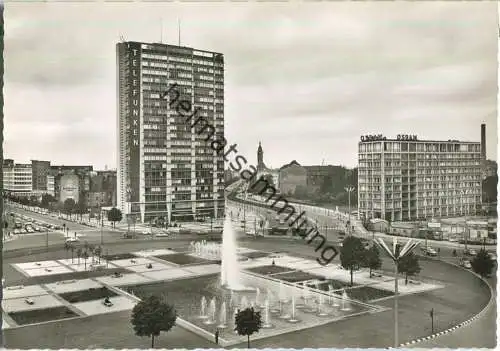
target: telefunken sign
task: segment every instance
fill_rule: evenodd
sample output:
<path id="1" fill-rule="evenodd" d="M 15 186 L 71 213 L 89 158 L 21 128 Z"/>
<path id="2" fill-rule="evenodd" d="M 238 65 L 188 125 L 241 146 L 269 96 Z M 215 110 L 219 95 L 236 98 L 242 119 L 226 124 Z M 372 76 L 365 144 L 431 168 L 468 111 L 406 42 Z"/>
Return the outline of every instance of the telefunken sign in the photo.
<path id="1" fill-rule="evenodd" d="M 129 163 L 130 175 L 138 175 L 140 172 L 140 146 L 139 142 L 140 134 L 140 60 L 140 52 L 141 48 L 139 43 L 128 43 L 129 61 L 129 83 L 130 87 L 129 94 L 129 121 L 130 125 L 129 146 Z M 137 202 L 139 201 L 139 177 L 135 176 L 130 176 L 129 183 L 131 192 L 130 195 L 130 201 Z"/>

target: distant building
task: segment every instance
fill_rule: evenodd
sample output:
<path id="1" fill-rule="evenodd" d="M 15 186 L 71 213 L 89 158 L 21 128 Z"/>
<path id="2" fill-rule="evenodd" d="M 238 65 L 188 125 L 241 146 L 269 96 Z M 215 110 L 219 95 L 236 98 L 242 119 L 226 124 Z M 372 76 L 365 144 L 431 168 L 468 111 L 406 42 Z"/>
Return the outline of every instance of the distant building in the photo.
<path id="1" fill-rule="evenodd" d="M 14 163 L 14 160 L 10 159 L 5 159 L 3 165 L 3 185 L 4 191 L 12 196 L 22 197 L 31 196 L 33 188 L 32 187 L 32 171 L 31 164 L 24 164 Z"/>
<path id="2" fill-rule="evenodd" d="M 90 189 L 87 195 L 87 203 L 89 207 L 116 206 L 116 171 L 111 170 L 102 171 L 92 172 L 90 180 Z"/>
<path id="3" fill-rule="evenodd" d="M 78 187 L 78 200 L 85 200 L 90 189 L 90 177 L 93 170 L 93 166 L 66 166 L 64 165 L 60 166 L 56 166 L 52 165 L 49 171 L 50 175 L 54 177 L 54 185 L 55 193 L 54 195 L 57 201 L 62 202 L 68 197 L 68 194 L 64 194 L 61 197 L 61 190 L 64 186 L 63 181 L 63 177 L 67 175 L 75 175 L 77 178 L 65 178 L 66 180 L 69 179 L 78 180 L 74 187 Z M 71 197 L 75 197 L 72 194 Z"/>
<path id="4" fill-rule="evenodd" d="M 47 177 L 50 171 L 50 161 L 45 161 L 33 160 L 31 161 L 32 175 L 33 187 L 33 191 L 42 194 L 47 192 Z"/>
<path id="5" fill-rule="evenodd" d="M 62 204 L 68 199 L 73 199 L 78 204 L 80 196 L 80 192 L 79 183 L 80 183 L 78 175 L 74 174 L 66 174 L 60 177 L 59 188 L 59 200 Z"/>
<path id="6" fill-rule="evenodd" d="M 301 166 L 298 162 L 294 160 L 288 164 L 280 168 L 279 173 L 279 188 L 281 193 L 285 195 L 293 195 L 298 187 L 301 186 L 305 188 L 307 185 L 307 172 L 305 168 Z"/>
<path id="7" fill-rule="evenodd" d="M 278 191 L 279 191 L 279 170 L 277 170 L 271 169 L 266 166 L 264 162 L 264 152 L 261 143 L 260 141 L 257 150 L 257 175 L 256 179 L 258 179 L 263 176 L 270 175 L 272 179 L 273 183 L 273 187 Z"/>
<path id="8" fill-rule="evenodd" d="M 492 160 L 485 160 L 485 163 L 483 171 L 483 179 L 487 178 L 488 177 L 497 175 L 497 168 L 498 170 L 497 162 Z"/>
<path id="9" fill-rule="evenodd" d="M 401 135 L 396 139 L 389 139 L 379 136 L 362 136 L 358 146 L 359 167 L 358 172 L 358 213 L 367 218 L 380 218 L 392 221 L 412 221 L 443 217 L 453 217 L 477 214 L 481 208 L 481 143 L 452 140 L 443 141 L 419 140 L 415 136 Z"/>
<path id="10" fill-rule="evenodd" d="M 346 168 L 342 166 L 326 165 L 315 165 L 311 166 L 304 166 L 307 172 L 307 187 L 313 191 L 318 191 L 324 186 L 326 181 L 335 179 L 340 178 L 346 178 Z"/>

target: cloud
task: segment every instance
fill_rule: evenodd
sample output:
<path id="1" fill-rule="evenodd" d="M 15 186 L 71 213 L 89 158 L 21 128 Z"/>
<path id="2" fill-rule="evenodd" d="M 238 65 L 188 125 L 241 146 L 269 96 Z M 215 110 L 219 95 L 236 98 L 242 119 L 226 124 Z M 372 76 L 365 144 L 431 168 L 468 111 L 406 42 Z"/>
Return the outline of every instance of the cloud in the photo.
<path id="1" fill-rule="evenodd" d="M 8 2 L 6 6 L 5 69 L 6 155 L 20 159 L 41 158 L 74 163 L 115 164 L 116 72 L 115 46 L 121 34 L 128 40 L 153 42 L 161 40 L 174 44 L 178 41 L 178 19 L 181 19 L 181 40 L 183 45 L 221 52 L 225 55 L 225 94 L 226 138 L 240 145 L 240 152 L 252 160 L 259 140 L 263 141 L 266 163 L 279 166 L 296 158 L 301 164 L 340 163 L 352 166 L 357 163 L 357 143 L 361 134 L 369 132 L 383 133 L 389 136 L 401 133 L 418 133 L 422 138 L 479 140 L 479 123 L 488 123 L 488 145 L 496 145 L 497 16 L 495 2 L 409 2 L 265 3 L 150 3 L 112 4 L 108 3 L 72 4 L 53 3 L 23 4 Z M 496 159 L 496 150 L 489 148 L 488 156 Z"/>

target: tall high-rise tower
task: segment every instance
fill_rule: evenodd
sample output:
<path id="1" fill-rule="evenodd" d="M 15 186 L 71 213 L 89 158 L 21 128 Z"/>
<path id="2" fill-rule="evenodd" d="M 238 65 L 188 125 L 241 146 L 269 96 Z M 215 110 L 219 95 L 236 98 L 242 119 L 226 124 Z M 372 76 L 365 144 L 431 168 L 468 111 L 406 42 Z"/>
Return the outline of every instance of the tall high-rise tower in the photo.
<path id="1" fill-rule="evenodd" d="M 118 116 L 117 120 L 118 138 L 117 206 L 127 215 L 143 222 L 165 224 L 175 221 L 193 220 L 208 217 L 222 217 L 224 213 L 224 160 L 222 154 L 217 154 L 206 140 L 206 135 L 202 135 L 193 128 L 190 121 L 178 113 L 175 105 L 169 104 L 170 97 L 165 93 L 176 84 L 175 89 L 179 99 L 190 101 L 193 111 L 199 108 L 198 115 L 214 128 L 216 137 L 224 137 L 224 59 L 222 54 L 185 47 L 156 43 L 122 42 L 117 44 L 117 66 Z"/>

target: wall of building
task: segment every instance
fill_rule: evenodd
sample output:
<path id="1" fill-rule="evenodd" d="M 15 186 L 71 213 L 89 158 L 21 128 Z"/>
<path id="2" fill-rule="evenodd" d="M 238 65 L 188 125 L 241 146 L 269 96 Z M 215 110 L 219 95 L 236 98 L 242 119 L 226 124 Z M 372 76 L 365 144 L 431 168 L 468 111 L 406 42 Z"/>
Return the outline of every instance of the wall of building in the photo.
<path id="1" fill-rule="evenodd" d="M 295 193 L 297 186 L 307 186 L 307 173 L 305 168 L 299 165 L 295 164 L 291 164 L 280 169 L 279 174 L 279 188 L 281 192 L 286 195 L 292 195 Z"/>
<path id="2" fill-rule="evenodd" d="M 429 218 L 450 217 L 476 214 L 480 210 L 481 198 L 481 155 L 480 143 L 453 141 L 425 141 L 379 140 L 363 141 L 359 143 L 358 197 L 358 208 L 361 216 L 369 218 L 381 218 L 393 221 L 408 221 Z"/>
<path id="3" fill-rule="evenodd" d="M 66 174 L 68 175 L 63 175 L 60 179 L 59 202 L 64 203 L 68 199 L 73 199 L 77 203 L 79 202 L 80 192 L 80 181 L 79 177 L 75 174 Z"/>

